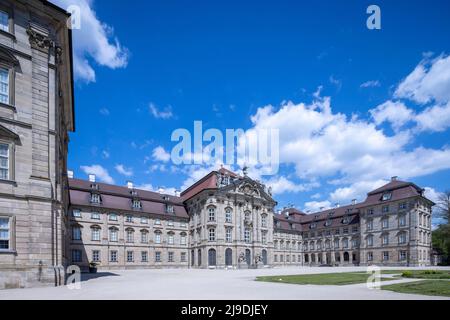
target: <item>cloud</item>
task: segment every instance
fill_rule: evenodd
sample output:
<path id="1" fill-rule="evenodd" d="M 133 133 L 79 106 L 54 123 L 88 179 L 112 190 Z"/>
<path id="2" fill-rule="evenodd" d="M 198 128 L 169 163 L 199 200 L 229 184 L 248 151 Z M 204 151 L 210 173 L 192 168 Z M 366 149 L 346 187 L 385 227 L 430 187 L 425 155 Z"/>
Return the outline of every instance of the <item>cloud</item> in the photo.
<path id="1" fill-rule="evenodd" d="M 442 103 L 446 103 L 450 101 L 450 56 L 441 55 L 434 59 L 424 58 L 419 64 L 398 86 L 394 94 L 395 98 L 401 98 L 408 99 L 420 104 L 425 104 L 433 101 L 439 104 Z"/>
<path id="2" fill-rule="evenodd" d="M 173 117 L 172 108 L 171 106 L 166 107 L 164 110 L 159 110 L 155 104 L 151 103 L 149 105 L 149 110 L 152 115 L 157 119 L 162 119 L 166 120 L 171 118 Z"/>
<path id="3" fill-rule="evenodd" d="M 113 178 L 109 175 L 108 170 L 103 167 L 100 165 L 93 164 L 95 165 L 87 166 L 80 166 L 80 169 L 86 174 L 95 174 L 96 178 L 98 178 L 99 181 L 104 182 L 109 184 L 113 184 L 115 183 Z"/>
<path id="4" fill-rule="evenodd" d="M 119 41 L 114 35 L 114 31 L 112 27 L 99 20 L 96 13 L 93 9 L 93 0 L 50 0 L 55 4 L 66 9 L 73 4 L 80 8 L 81 28 L 73 30 L 74 71 L 76 79 L 88 82 L 96 82 L 96 74 L 92 66 L 94 63 L 100 66 L 107 67 L 111 69 L 122 68 L 126 67 L 128 62 L 129 54 L 128 50 L 122 47 Z"/>
<path id="5" fill-rule="evenodd" d="M 416 116 L 415 120 L 417 123 L 417 127 L 419 131 L 441 132 L 446 131 L 450 126 L 450 101 L 445 106 L 437 105 L 427 108 L 422 112 Z M 447 89 L 450 90 L 450 87 Z"/>
<path id="6" fill-rule="evenodd" d="M 306 212 L 309 211 L 314 212 L 321 211 L 322 207 L 326 209 L 331 207 L 331 202 L 327 200 L 324 201 L 314 201 L 306 202 L 304 207 L 304 211 Z"/>
<path id="7" fill-rule="evenodd" d="M 157 146 L 153 151 L 152 156 L 155 160 L 164 162 L 168 162 L 170 160 L 171 156 L 162 146 Z"/>
<path id="8" fill-rule="evenodd" d="M 338 79 L 336 79 L 332 74 L 329 78 L 330 83 L 336 86 L 336 87 L 338 91 L 341 90 L 342 86 L 342 81 Z"/>
<path id="9" fill-rule="evenodd" d="M 297 184 L 291 181 L 283 176 L 277 176 L 268 180 L 264 180 L 263 183 L 272 188 L 272 192 L 274 195 L 288 193 L 296 193 L 310 190 L 314 187 L 319 186 L 316 184 Z"/>
<path id="10" fill-rule="evenodd" d="M 439 201 L 439 197 L 443 194 L 442 193 L 438 191 L 431 187 L 426 187 L 425 186 L 424 191 L 425 189 L 424 196 L 435 203 L 436 203 Z"/>
<path id="11" fill-rule="evenodd" d="M 360 87 L 361 88 L 379 87 L 381 86 L 381 83 L 377 80 L 369 80 L 371 81 L 367 81 L 361 84 Z"/>
<path id="12" fill-rule="evenodd" d="M 386 121 L 390 123 L 395 130 L 397 130 L 410 121 L 414 119 L 414 111 L 405 106 L 405 104 L 401 102 L 386 101 L 386 102 L 369 111 L 373 118 L 375 122 L 375 124 L 379 125 Z"/>
<path id="13" fill-rule="evenodd" d="M 103 150 L 102 152 L 102 156 L 104 159 L 108 159 L 110 158 L 110 154 L 107 150 Z"/>
<path id="14" fill-rule="evenodd" d="M 118 164 L 115 166 L 115 170 L 120 174 L 129 177 L 133 176 L 133 170 L 131 168 L 127 168 L 122 164 Z"/>
<path id="15" fill-rule="evenodd" d="M 330 199 L 334 202 L 343 204 L 347 204 L 351 203 L 351 200 L 355 199 L 359 202 L 363 201 L 366 197 L 366 194 L 370 191 L 374 190 L 384 185 L 389 182 L 386 180 L 377 180 L 375 181 L 362 181 L 356 182 L 350 185 L 350 186 L 338 188 L 330 194 Z"/>
<path id="16" fill-rule="evenodd" d="M 109 109 L 105 108 L 101 108 L 99 111 L 100 114 L 104 116 L 109 116 L 110 114 L 110 113 Z"/>

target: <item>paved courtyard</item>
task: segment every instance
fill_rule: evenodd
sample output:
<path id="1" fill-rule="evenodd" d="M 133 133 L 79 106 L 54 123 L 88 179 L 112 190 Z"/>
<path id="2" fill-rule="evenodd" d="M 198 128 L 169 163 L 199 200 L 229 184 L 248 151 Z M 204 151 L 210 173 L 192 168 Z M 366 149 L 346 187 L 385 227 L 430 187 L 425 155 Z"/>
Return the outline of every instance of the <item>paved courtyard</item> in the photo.
<path id="1" fill-rule="evenodd" d="M 343 300 L 360 299 L 448 299 L 450 298 L 395 293 L 390 291 L 368 289 L 365 284 L 338 286 L 297 285 L 293 284 L 271 283 L 254 281 L 256 276 L 341 272 L 360 271 L 366 271 L 365 267 L 345 267 L 341 268 L 321 267 L 292 268 L 276 268 L 252 270 L 226 270 L 170 269 L 127 270 L 104 272 L 100 272 L 96 275 L 84 274 L 80 290 L 69 290 L 66 286 L 24 289 L 0 290 L 0 300 L 13 299 L 158 299 L 190 300 L 205 299 L 221 300 L 232 299 L 254 299 L 258 300 L 273 299 L 289 300 L 328 299 L 339 299 Z M 406 280 L 382 281 L 386 284 L 410 281 Z M 399 269 L 390 267 L 385 269 Z"/>

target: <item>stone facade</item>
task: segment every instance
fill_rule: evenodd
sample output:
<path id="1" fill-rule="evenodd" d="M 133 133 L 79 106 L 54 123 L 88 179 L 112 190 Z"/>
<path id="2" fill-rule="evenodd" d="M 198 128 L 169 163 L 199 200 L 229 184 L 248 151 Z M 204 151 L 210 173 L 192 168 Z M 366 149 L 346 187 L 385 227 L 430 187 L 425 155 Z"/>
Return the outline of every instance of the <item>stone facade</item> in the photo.
<path id="1" fill-rule="evenodd" d="M 1 159 L 0 188 L 0 288 L 23 287 L 45 285 L 57 285 L 64 283 L 64 244 L 66 221 L 65 215 L 68 206 L 66 169 L 68 132 L 74 129 L 72 79 L 71 34 L 67 27 L 68 14 L 45 1 L 29 0 L 1 0 L 0 5 L 0 13 L 3 23 L 0 29 L 0 71 L 1 75 L 0 110 L 0 155 Z"/>

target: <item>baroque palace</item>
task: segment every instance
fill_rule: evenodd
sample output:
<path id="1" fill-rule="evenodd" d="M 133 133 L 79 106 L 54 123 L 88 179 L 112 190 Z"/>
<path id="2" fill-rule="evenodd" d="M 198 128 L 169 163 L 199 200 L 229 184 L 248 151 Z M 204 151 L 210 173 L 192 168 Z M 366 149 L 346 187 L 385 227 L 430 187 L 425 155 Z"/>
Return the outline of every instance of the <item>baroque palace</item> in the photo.
<path id="1" fill-rule="evenodd" d="M 412 183 L 395 179 L 379 189 L 369 192 L 365 201 L 310 214 L 291 208 L 274 213 L 277 204 L 268 188 L 244 174 L 240 176 L 223 168 L 210 173 L 180 194 L 175 195 L 139 190 L 130 182 L 125 187 L 98 183 L 92 174 L 87 181 L 76 179 L 67 171 L 68 133 L 75 130 L 73 82 L 72 36 L 69 13 L 45 0 L 0 0 L 0 289 L 9 288 L 64 284 L 68 266 L 77 265 L 86 271 L 92 262 L 101 269 L 130 268 L 253 268 L 279 266 L 340 265 L 430 265 L 431 237 L 431 201 L 424 197 L 423 189 Z"/>
<path id="2" fill-rule="evenodd" d="M 276 201 L 272 198 L 271 189 L 245 175 L 241 176 L 222 168 L 217 171 L 213 171 L 177 196 L 135 189 L 130 181 L 125 187 L 97 183 L 93 174 L 89 180 L 70 179 L 70 210 L 69 227 L 72 235 L 66 239 L 71 261 L 86 270 L 91 262 L 98 264 L 101 269 L 161 267 L 210 268 L 252 268 L 276 266 L 345 265 L 387 265 L 410 266 L 429 265 L 431 249 L 431 201 L 424 197 L 422 189 L 413 183 L 400 181 L 394 176 L 391 182 L 376 190 L 369 192 L 364 202 L 341 206 L 308 215 L 292 207 L 279 212 L 274 212 Z"/>

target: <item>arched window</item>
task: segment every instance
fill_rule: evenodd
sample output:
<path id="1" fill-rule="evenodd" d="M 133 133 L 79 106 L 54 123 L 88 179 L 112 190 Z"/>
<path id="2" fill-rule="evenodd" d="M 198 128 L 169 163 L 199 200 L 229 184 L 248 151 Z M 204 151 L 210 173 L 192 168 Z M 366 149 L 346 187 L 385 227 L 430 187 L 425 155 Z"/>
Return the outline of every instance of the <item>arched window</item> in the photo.
<path id="1" fill-rule="evenodd" d="M 148 232 L 149 234 L 148 230 L 141 230 L 141 243 L 148 243 Z"/>
<path id="2" fill-rule="evenodd" d="M 185 232 L 181 232 L 183 233 L 180 233 L 180 244 L 182 245 L 186 245 L 187 243 L 187 234 Z"/>
<path id="3" fill-rule="evenodd" d="M 228 207 L 228 208 L 225 209 L 225 222 L 228 223 L 232 223 L 232 209 Z"/>
<path id="4" fill-rule="evenodd" d="M 99 226 L 95 225 L 93 226 L 91 226 L 91 240 L 94 241 L 100 241 L 101 239 L 101 228 Z"/>
<path id="5" fill-rule="evenodd" d="M 215 219 L 215 207 L 211 206 L 209 207 L 208 208 L 208 221 L 215 221 L 216 217 Z"/>
<path id="6" fill-rule="evenodd" d="M 231 266 L 232 264 L 232 250 L 231 248 L 227 248 L 225 251 L 225 265 L 227 266 Z"/>
<path id="7" fill-rule="evenodd" d="M 127 228 L 126 231 L 126 242 L 130 243 L 134 242 L 134 229 L 130 228 Z"/>
<path id="8" fill-rule="evenodd" d="M 157 244 L 161 244 L 161 232 L 160 230 L 156 230 L 154 234 L 154 242 Z"/>
<path id="9" fill-rule="evenodd" d="M 216 250 L 214 249 L 209 249 L 208 252 L 208 265 L 211 266 L 216 266 Z"/>
<path id="10" fill-rule="evenodd" d="M 174 243 L 174 233 L 172 232 L 168 232 L 168 244 L 173 245 Z"/>
<path id="11" fill-rule="evenodd" d="M 111 227 L 109 230 L 109 241 L 113 242 L 117 242 L 118 240 L 118 229 L 115 227 Z"/>

